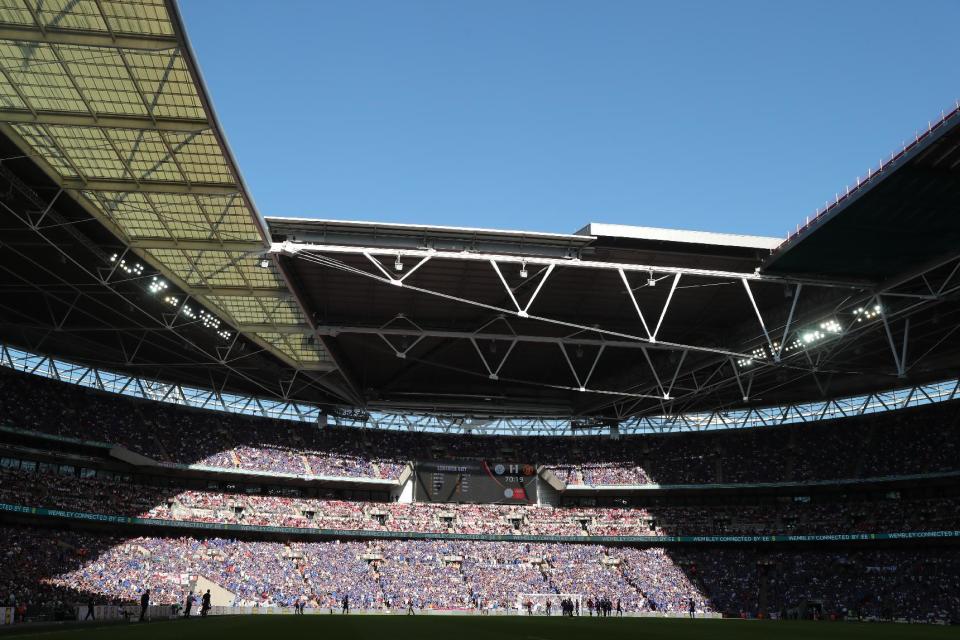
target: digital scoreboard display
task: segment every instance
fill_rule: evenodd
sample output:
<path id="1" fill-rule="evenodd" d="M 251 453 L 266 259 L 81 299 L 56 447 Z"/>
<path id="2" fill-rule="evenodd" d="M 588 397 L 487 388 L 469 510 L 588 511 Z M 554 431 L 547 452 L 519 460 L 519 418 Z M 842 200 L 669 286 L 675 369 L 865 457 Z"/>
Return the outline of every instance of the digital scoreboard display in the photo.
<path id="1" fill-rule="evenodd" d="M 429 461 L 416 463 L 416 479 L 414 496 L 417 501 L 427 502 L 497 503 L 506 504 L 535 504 L 537 500 L 537 473 L 535 465 L 511 462 L 466 460 L 468 461 Z"/>

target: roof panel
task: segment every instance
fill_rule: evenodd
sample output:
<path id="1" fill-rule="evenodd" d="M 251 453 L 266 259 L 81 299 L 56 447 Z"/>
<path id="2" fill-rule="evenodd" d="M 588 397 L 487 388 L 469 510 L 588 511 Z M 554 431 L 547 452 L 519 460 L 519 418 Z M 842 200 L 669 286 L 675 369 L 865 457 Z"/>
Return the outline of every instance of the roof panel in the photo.
<path id="1" fill-rule="evenodd" d="M 126 51 L 125 56 L 132 69 L 133 76 L 151 107 L 154 115 L 158 117 L 174 117 L 202 119 L 206 116 L 198 93 L 188 70 L 181 56 L 175 50 L 155 52 L 135 51 Z"/>
<path id="2" fill-rule="evenodd" d="M 219 306 L 226 311 L 241 324 L 272 324 L 293 326 L 303 324 L 303 318 L 298 306 L 292 301 L 286 298 L 270 298 L 266 297 L 250 298 L 238 296 L 218 296 L 211 299 Z"/>
<path id="3" fill-rule="evenodd" d="M 81 176 L 86 178 L 125 179 L 129 177 L 123 162 L 106 134 L 107 130 L 94 127 L 69 127 L 54 125 L 38 125 L 38 128 L 43 129 L 62 151 L 72 166 L 80 172 Z"/>
<path id="4" fill-rule="evenodd" d="M 145 199 L 150 208 L 156 213 L 166 226 L 170 238 L 177 240 L 204 240 L 210 237 L 211 231 L 194 196 L 177 194 L 148 194 Z"/>
<path id="5" fill-rule="evenodd" d="M 41 125 L 13 124 L 13 129 L 23 140 L 31 153 L 44 159 L 62 177 L 78 177 L 78 173 L 72 166 L 68 158 L 54 140 Z"/>
<path id="6" fill-rule="evenodd" d="M 308 334 L 284 334 L 268 332 L 254 334 L 277 348 L 295 360 L 305 364 L 325 364 L 329 365 L 331 361 L 328 353 L 318 346 L 319 341 Z"/>
<path id="7" fill-rule="evenodd" d="M 171 149 L 175 151 L 177 163 L 185 173 L 185 178 L 188 182 L 199 183 L 219 183 L 232 184 L 234 180 L 217 141 L 215 137 L 210 131 L 199 133 L 163 133 Z"/>
<path id="8" fill-rule="evenodd" d="M 0 67 L 3 71 L 3 82 L 11 85 L 27 101 L 34 110 L 50 111 L 87 112 L 87 107 L 59 59 L 53 45 L 5 41 L 0 41 Z"/>
<path id="9" fill-rule="evenodd" d="M 138 89 L 125 64 L 120 50 L 103 49 L 92 53 L 88 47 L 61 45 L 52 45 L 62 60 L 91 111 L 98 114 L 117 114 L 146 115 L 147 111 Z M 35 109 L 42 110 L 43 106 L 33 105 Z"/>
<path id="10" fill-rule="evenodd" d="M 280 299 L 260 298 L 262 305 L 267 309 L 269 316 L 271 322 L 275 324 L 287 324 L 291 325 L 304 324 L 303 315 L 297 305 L 292 301 L 288 299 Z"/>
<path id="11" fill-rule="evenodd" d="M 198 250 L 184 252 L 196 266 L 196 275 L 200 280 L 194 283 L 212 286 L 222 286 L 241 287 L 246 286 L 246 282 L 238 271 L 236 264 L 244 255 L 243 253 L 214 250 Z"/>
<path id="12" fill-rule="evenodd" d="M 174 30 L 164 0 L 139 0 L 135 2 L 124 0 L 100 0 L 110 28 L 115 32 L 127 34 L 165 35 L 174 35 Z"/>
<path id="13" fill-rule="evenodd" d="M 88 31 L 107 31 L 107 26 L 94 0 L 45 0 L 41 2 L 35 2 L 34 13 L 37 21 L 46 28 L 83 30 Z"/>
<path id="14" fill-rule="evenodd" d="M 98 203 L 107 216 L 118 226 L 124 229 L 133 238 L 150 238 L 165 237 L 165 227 L 149 205 L 145 194 L 124 192 L 83 192 L 88 198 Z"/>
<path id="15" fill-rule="evenodd" d="M 252 287 L 261 288 L 268 288 L 272 287 L 281 288 L 286 288 L 277 270 L 275 265 L 272 261 L 268 261 L 268 266 L 263 268 L 260 264 L 260 258 L 256 255 L 248 255 L 237 261 L 237 267 Z"/>
<path id="16" fill-rule="evenodd" d="M 29 26 L 35 26 L 35 22 L 31 14 L 25 7 L 22 0 L 0 0 L 0 21 L 6 23 Z"/>
<path id="17" fill-rule="evenodd" d="M 178 50 L 144 51 L 64 44 L 11 42 L 0 42 L 0 65 L 12 82 L 21 90 L 35 111 L 51 111 L 106 114 L 132 114 L 174 118 L 205 119 L 202 103 L 191 76 Z"/>
<path id="18" fill-rule="evenodd" d="M 211 298 L 211 301 L 235 319 L 239 324 L 247 324 L 264 323 L 269 321 L 266 313 L 258 298 L 251 298 L 239 296 L 216 296 Z"/>
<path id="19" fill-rule="evenodd" d="M 212 225 L 211 231 L 222 240 L 247 241 L 255 241 L 261 239 L 256 229 L 250 222 L 250 215 L 243 196 L 236 194 L 229 196 L 212 196 L 202 195 L 194 196 L 196 201 L 206 214 Z"/>
<path id="20" fill-rule="evenodd" d="M 298 306 L 285 298 L 290 293 L 272 261 L 263 269 L 259 252 L 267 248 L 258 215 L 248 199 L 207 102 L 175 10 L 166 0 L 46 0 L 29 4 L 21 0 L 0 0 L 0 20 L 20 29 L 10 40 L 0 40 L 0 109 L 6 109 L 7 133 L 57 181 L 139 253 L 199 303 L 209 304 L 226 319 L 250 324 L 288 326 L 304 323 Z M 278 332 L 267 342 L 278 356 L 313 365 L 328 358 L 321 344 L 307 344 Z M 237 293 L 252 287 L 262 299 L 219 295 L 213 300 L 204 297 L 209 287 L 225 287 Z M 229 243 L 246 243 L 252 250 L 244 252 Z M 275 289 L 278 299 L 268 296 Z"/>
<path id="21" fill-rule="evenodd" d="M 126 129 L 107 129 L 108 135 L 133 177 L 139 181 L 186 181 L 175 160 L 176 149 L 169 148 L 160 132 Z"/>
<path id="22" fill-rule="evenodd" d="M 22 109 L 26 109 L 26 103 L 20 97 L 12 85 L 6 81 L 5 77 L 0 73 L 0 107 L 5 108 Z"/>
<path id="23" fill-rule="evenodd" d="M 144 252 L 149 255 L 162 264 L 181 280 L 189 284 L 193 268 L 190 262 L 180 249 L 150 249 Z"/>

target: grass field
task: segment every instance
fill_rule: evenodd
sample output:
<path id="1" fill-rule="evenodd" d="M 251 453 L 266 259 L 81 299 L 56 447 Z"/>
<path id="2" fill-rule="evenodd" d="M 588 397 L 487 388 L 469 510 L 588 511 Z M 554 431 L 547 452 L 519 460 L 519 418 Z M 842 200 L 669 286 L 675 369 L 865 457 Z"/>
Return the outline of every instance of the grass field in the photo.
<path id="1" fill-rule="evenodd" d="M 146 640 L 176 638 L 180 640 L 263 640 L 310 639 L 315 638 L 353 640 L 512 640 L 684 640 L 688 639 L 745 640 L 774 638 L 778 640 L 914 639 L 918 640 L 960 637 L 957 627 L 917 625 L 720 620 L 581 618 L 441 616 L 366 615 L 320 616 L 229 616 L 201 619 L 154 622 L 145 624 L 127 623 L 85 628 L 33 631 L 26 627 L 0 634 L 23 638 L 31 637 L 72 640 Z"/>

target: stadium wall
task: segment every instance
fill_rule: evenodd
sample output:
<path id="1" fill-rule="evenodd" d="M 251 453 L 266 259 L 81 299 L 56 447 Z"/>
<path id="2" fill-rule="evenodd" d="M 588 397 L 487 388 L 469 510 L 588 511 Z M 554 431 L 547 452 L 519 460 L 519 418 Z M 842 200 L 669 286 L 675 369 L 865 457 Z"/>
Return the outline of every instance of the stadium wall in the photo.
<path id="1" fill-rule="evenodd" d="M 94 610 L 94 619 L 84 620 L 87 610 L 85 606 L 79 605 L 74 607 L 76 621 L 92 623 L 108 620 L 137 619 L 139 615 L 139 606 L 135 605 L 122 606 L 108 605 L 95 605 Z M 231 606 L 213 605 L 208 615 L 217 616 L 240 615 L 296 615 L 293 607 L 279 607 Z M 498 608 L 481 611 L 474 609 L 416 609 L 416 615 L 526 615 L 525 612 L 513 608 L 507 609 Z M 150 605 L 146 617 L 151 620 L 174 619 L 183 614 L 174 613 L 171 606 L 161 605 Z M 681 612 L 655 612 L 647 611 L 639 612 L 629 611 L 623 613 L 621 617 L 662 618 L 686 618 L 689 614 Z M 406 610 L 403 606 L 392 609 L 351 609 L 350 615 L 405 615 Z M 331 608 L 305 608 L 303 615 L 328 615 L 341 613 Z M 723 614 L 715 612 L 697 612 L 697 618 L 721 619 Z M 3 623 L 2 612 L 6 609 L 0 609 L 0 624 L 12 624 L 12 608 L 10 622 Z M 560 611 L 556 611 L 550 616 L 561 617 Z M 538 616 L 547 615 L 541 612 Z"/>

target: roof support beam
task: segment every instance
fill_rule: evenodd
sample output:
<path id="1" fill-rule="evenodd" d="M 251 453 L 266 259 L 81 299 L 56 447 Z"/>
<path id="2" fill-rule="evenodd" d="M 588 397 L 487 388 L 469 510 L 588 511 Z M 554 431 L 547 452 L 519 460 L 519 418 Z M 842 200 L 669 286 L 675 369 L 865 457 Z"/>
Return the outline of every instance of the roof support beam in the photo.
<path id="1" fill-rule="evenodd" d="M 258 241 L 204 240 L 162 239 L 153 238 L 149 239 L 133 240 L 128 242 L 128 247 L 143 249 L 173 249 L 207 251 L 228 251 L 255 252 L 264 249 L 264 245 Z"/>
<path id="2" fill-rule="evenodd" d="M 34 113 L 28 110 L 16 109 L 0 109 L 0 121 L 16 123 L 42 124 L 68 126 L 97 127 L 193 133 L 205 131 L 210 128 L 210 124 L 204 120 L 167 118 L 152 118 L 127 115 L 94 115 L 82 113 L 47 111 L 38 111 Z"/>
<path id="3" fill-rule="evenodd" d="M 232 195 L 239 192 L 237 186 L 232 184 L 204 184 L 164 181 L 165 182 L 99 179 L 61 178 L 58 180 L 64 188 L 80 191 L 142 192 L 149 193 L 163 193 L 184 194 L 188 193 L 204 195 Z"/>
<path id="4" fill-rule="evenodd" d="M 566 337 L 560 336 L 531 335 L 508 333 L 494 333 L 483 331 L 476 332 L 395 327 L 372 327 L 341 325 L 320 325 L 315 328 L 318 335 L 335 337 L 340 334 L 373 335 L 418 336 L 443 339 L 478 339 L 508 342 L 516 341 L 528 343 L 555 344 L 563 345 L 636 349 L 668 349 L 668 347 L 631 340 L 623 340 L 587 337 L 580 335 Z M 307 329 L 301 325 L 291 325 L 285 328 L 272 329 L 290 333 L 308 333 Z M 238 328 L 243 331 L 267 331 L 267 325 L 242 325 Z"/>
<path id="5" fill-rule="evenodd" d="M 293 243 L 274 243 L 272 251 L 278 252 L 326 267 L 341 270 L 345 270 L 356 275 L 388 284 L 401 286 L 408 290 L 488 310 L 500 314 L 527 318 L 550 325 L 580 332 L 585 332 L 618 340 L 631 340 L 648 345 L 655 345 L 668 349 L 683 349 L 739 358 L 750 358 L 747 354 L 719 348 L 662 341 L 653 341 L 648 335 L 646 337 L 544 316 L 525 314 L 515 302 L 515 309 L 503 307 L 418 286 L 407 285 L 396 280 L 330 260 L 321 254 L 303 250 Z M 350 252 L 359 253 L 376 262 L 362 247 Z M 489 256 L 481 259 L 490 261 Z M 612 265 L 615 270 L 620 265 Z"/>
<path id="6" fill-rule="evenodd" d="M 506 352 L 495 369 L 490 366 L 490 363 L 474 337 L 469 338 L 469 339 L 483 363 L 488 375 L 491 380 L 499 380 L 499 374 L 512 352 L 518 340 L 515 338 L 510 342 Z M 417 340 L 419 342 L 424 336 L 421 335 Z M 482 338 L 487 339 L 486 334 Z"/>
<path id="7" fill-rule="evenodd" d="M 655 341 L 660 329 L 681 277 L 682 273 L 676 272 L 672 281 L 671 287 L 655 328 L 650 338 Z"/>
<path id="8" fill-rule="evenodd" d="M 896 368 L 898 377 L 904 377 L 905 373 L 905 367 L 900 355 L 896 347 L 892 331 L 890 318 L 889 320 L 879 294 L 876 299 L 886 336 L 889 344 Z M 907 334 L 910 325 L 907 324 L 907 329 L 904 335 L 903 352 L 904 356 L 906 352 Z M 909 317 L 906 318 L 908 323 Z"/>
<path id="9" fill-rule="evenodd" d="M 47 27 L 41 30 L 34 26 L 5 24 L 0 29 L 0 40 L 9 40 L 47 44 L 59 44 L 154 51 L 160 51 L 175 48 L 179 44 L 176 36 L 132 35 L 113 35 L 107 32 L 96 31 L 51 29 Z"/>
<path id="10" fill-rule="evenodd" d="M 623 268 L 619 268 L 618 271 L 625 286 L 628 295 L 641 321 L 643 328 L 651 342 L 654 340 L 653 335 L 639 306 L 630 283 L 629 282 Z"/>
<path id="11" fill-rule="evenodd" d="M 752 290 L 748 281 L 744 278 L 742 282 L 748 296 L 751 304 L 767 342 L 767 345 L 771 354 L 775 353 L 775 349 L 754 296 Z"/>
<path id="12" fill-rule="evenodd" d="M 178 283 L 178 287 L 186 293 L 194 294 L 204 296 L 211 296 L 224 297 L 235 296 L 261 298 L 268 298 L 291 299 L 292 295 L 286 289 L 267 288 L 225 287 L 219 286 L 181 285 Z"/>
<path id="13" fill-rule="evenodd" d="M 476 261 L 501 264 L 536 265 L 588 269 L 595 269 L 631 272 L 681 274 L 728 280 L 745 280 L 753 282 L 763 282 L 790 283 L 803 282 L 812 286 L 835 287 L 858 290 L 870 288 L 872 283 L 865 282 L 786 277 L 752 272 L 740 272 L 683 267 L 650 265 L 583 260 L 576 258 L 564 259 L 521 255 L 427 249 L 391 249 L 387 248 L 287 242 L 272 242 L 271 252 L 296 257 L 303 257 L 312 254 L 342 254 L 372 257 L 377 256 L 422 258 L 428 256 L 437 259 L 464 261 Z"/>
<path id="14" fill-rule="evenodd" d="M 792 293 L 792 300 L 786 323 L 783 329 L 783 333 L 775 352 L 772 354 L 775 362 L 779 362 L 789 335 L 790 328 L 793 320 L 797 304 L 803 285 L 798 283 Z"/>

